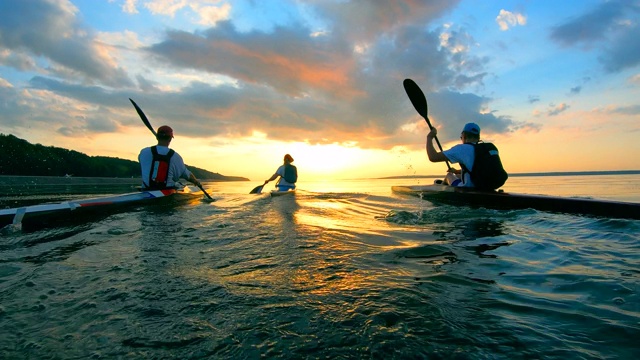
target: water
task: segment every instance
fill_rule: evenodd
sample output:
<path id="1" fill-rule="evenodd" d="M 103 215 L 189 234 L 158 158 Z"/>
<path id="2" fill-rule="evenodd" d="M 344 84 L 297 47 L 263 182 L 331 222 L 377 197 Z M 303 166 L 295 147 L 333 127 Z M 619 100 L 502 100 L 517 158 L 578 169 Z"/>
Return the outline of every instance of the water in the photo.
<path id="1" fill-rule="evenodd" d="M 85 222 L 30 232 L 4 229 L 0 236 L 0 359 L 156 358 L 169 359 L 228 358 L 461 359 L 636 359 L 640 354 L 640 221 L 553 214 L 531 210 L 505 211 L 434 205 L 414 197 L 391 194 L 390 185 L 432 183 L 432 179 L 415 180 L 364 180 L 300 183 L 296 196 L 271 197 L 247 194 L 258 182 L 204 184 L 217 201 L 212 204 L 198 200 L 172 208 L 138 207 Z M 639 175 L 617 176 L 537 177 L 509 179 L 506 191 L 585 196 L 640 202 Z M 6 203 L 45 198 L 52 200 L 83 196 L 71 186 L 62 195 L 38 194 L 37 188 L 0 197 Z"/>

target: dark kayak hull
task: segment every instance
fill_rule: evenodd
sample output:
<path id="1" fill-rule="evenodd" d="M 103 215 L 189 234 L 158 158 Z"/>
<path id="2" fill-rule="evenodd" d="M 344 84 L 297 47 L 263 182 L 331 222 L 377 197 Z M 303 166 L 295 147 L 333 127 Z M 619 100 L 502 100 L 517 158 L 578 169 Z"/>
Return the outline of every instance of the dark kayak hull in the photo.
<path id="1" fill-rule="evenodd" d="M 498 209 L 534 209 L 544 211 L 573 214 L 578 214 L 617 218 L 640 219 L 640 203 L 635 203 L 584 198 L 575 198 L 552 196 L 509 193 L 496 191 L 478 191 L 471 189 L 457 188 L 444 185 L 424 185 L 422 186 L 393 186 L 392 191 L 396 193 L 417 196 L 435 203 L 439 203 L 455 205 L 462 205 Z"/>
<path id="2" fill-rule="evenodd" d="M 87 220 L 97 215 L 107 215 L 134 206 L 152 204 L 171 205 L 195 198 L 199 194 L 186 189 L 173 189 L 144 191 L 93 198 L 66 201 L 59 203 L 42 204 L 6 209 L 0 209 L 0 228 L 9 225 L 15 225 L 20 226 L 24 229 L 35 229 L 55 226 L 68 223 L 75 223 Z"/>

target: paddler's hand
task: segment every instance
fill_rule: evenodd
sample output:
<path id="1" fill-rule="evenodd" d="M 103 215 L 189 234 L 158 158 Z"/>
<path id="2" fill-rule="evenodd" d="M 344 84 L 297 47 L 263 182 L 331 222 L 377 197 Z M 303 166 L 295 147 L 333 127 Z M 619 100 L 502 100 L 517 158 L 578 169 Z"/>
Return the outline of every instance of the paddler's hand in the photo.
<path id="1" fill-rule="evenodd" d="M 447 172 L 452 173 L 458 175 L 462 174 L 460 169 L 450 168 L 447 171 Z"/>
<path id="2" fill-rule="evenodd" d="M 437 129 L 434 127 L 432 127 L 430 131 L 427 135 L 428 140 L 429 139 L 432 139 L 437 136 Z"/>
<path id="3" fill-rule="evenodd" d="M 201 182 L 196 179 L 195 179 L 192 181 L 194 185 L 195 185 L 199 188 L 202 188 L 202 186 Z"/>

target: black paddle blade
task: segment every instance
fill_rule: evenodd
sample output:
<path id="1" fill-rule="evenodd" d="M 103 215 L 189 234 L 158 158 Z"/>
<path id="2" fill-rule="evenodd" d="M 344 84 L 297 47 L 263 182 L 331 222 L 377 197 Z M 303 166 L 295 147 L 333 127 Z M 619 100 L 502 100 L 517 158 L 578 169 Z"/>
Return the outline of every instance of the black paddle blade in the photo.
<path id="1" fill-rule="evenodd" d="M 408 96 L 414 107 L 419 114 L 426 120 L 430 127 L 431 127 L 430 123 L 428 119 L 428 106 L 426 98 L 424 94 L 420 88 L 412 79 L 406 79 L 403 81 L 403 85 Z"/>
<path id="2" fill-rule="evenodd" d="M 262 190 L 264 185 L 261 185 L 256 187 L 250 191 L 250 194 L 257 194 L 261 193 Z"/>
<path id="3" fill-rule="evenodd" d="M 130 98 L 129 99 L 133 105 L 135 107 L 136 111 L 142 120 L 143 122 L 147 127 L 153 134 L 155 137 L 156 133 L 156 132 L 151 125 L 148 119 L 140 107 Z"/>
<path id="4" fill-rule="evenodd" d="M 418 85 L 412 80 L 407 78 L 403 81 L 403 85 L 408 96 L 414 107 L 419 114 L 424 118 L 428 125 L 430 129 L 434 129 L 433 128 L 428 117 L 428 107 L 426 98 L 424 94 Z M 436 142 L 441 152 L 442 152 L 442 147 L 437 137 L 435 137 Z M 449 162 L 446 160 L 446 164 L 449 169 L 451 168 Z"/>

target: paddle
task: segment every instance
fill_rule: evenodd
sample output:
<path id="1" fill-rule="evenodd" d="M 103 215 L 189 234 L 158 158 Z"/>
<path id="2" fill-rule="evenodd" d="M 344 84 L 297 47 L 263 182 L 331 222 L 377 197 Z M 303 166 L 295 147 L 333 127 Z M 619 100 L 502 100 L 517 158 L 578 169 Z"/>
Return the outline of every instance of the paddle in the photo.
<path id="1" fill-rule="evenodd" d="M 414 107 L 419 114 L 424 118 L 428 125 L 431 130 L 433 128 L 428 117 L 428 106 L 426 98 L 424 94 L 420 88 L 412 79 L 406 79 L 403 81 L 403 85 L 408 96 Z M 435 139 L 438 146 L 441 152 L 444 151 L 436 135 Z M 445 161 L 449 170 L 451 167 L 448 161 Z"/>
<path id="2" fill-rule="evenodd" d="M 143 122 L 152 133 L 155 137 L 157 135 L 156 131 L 154 129 L 151 125 L 148 119 L 140 107 L 130 98 L 129 99 L 135 108 L 138 114 L 142 120 Z M 197 187 L 200 188 L 209 200 L 213 200 L 213 199 L 206 191 L 202 186 L 201 184 L 196 184 Z"/>
<path id="3" fill-rule="evenodd" d="M 265 185 L 269 182 L 267 181 L 266 180 L 263 184 L 256 187 L 250 191 L 250 194 L 260 194 L 262 192 L 264 185 Z"/>

